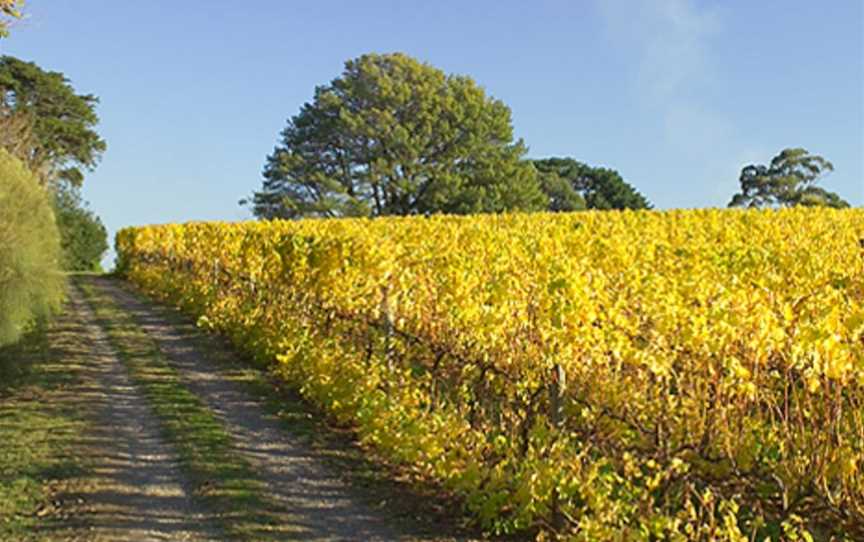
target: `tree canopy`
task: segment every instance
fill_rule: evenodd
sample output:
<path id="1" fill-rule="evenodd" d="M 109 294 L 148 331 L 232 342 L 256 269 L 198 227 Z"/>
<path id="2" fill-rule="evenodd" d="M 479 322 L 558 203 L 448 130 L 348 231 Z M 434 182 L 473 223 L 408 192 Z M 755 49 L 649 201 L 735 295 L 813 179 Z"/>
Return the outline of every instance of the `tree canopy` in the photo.
<path id="1" fill-rule="evenodd" d="M 93 169 L 106 148 L 106 144 L 94 129 L 99 120 L 95 110 L 98 99 L 90 94 L 80 95 L 76 93 L 62 73 L 46 71 L 35 64 L 9 56 L 2 56 L 0 60 L 0 125 L 12 125 L 28 135 L 26 139 L 19 137 L 8 137 L 18 149 L 6 149 L 25 162 L 27 166 L 39 176 L 43 183 L 62 181 L 79 187 L 83 180 L 83 169 Z M 21 126 L 24 121 L 30 126 Z"/>
<path id="2" fill-rule="evenodd" d="M 346 62 L 343 74 L 328 85 L 316 87 L 313 101 L 304 105 L 289 121 L 274 152 L 267 158 L 262 189 L 251 200 L 256 217 L 277 218 L 401 215 L 443 212 L 460 213 L 543 209 L 548 205 L 534 169 L 521 159 L 527 150 L 522 141 L 514 141 L 510 110 L 502 101 L 489 97 L 470 77 L 446 74 L 440 70 L 400 53 L 383 55 L 369 54 Z"/>
<path id="3" fill-rule="evenodd" d="M 821 156 L 811 154 L 803 148 L 787 148 L 774 157 L 769 165 L 753 164 L 744 167 L 739 178 L 741 191 L 735 194 L 730 202 L 728 207 L 753 207 L 776 206 L 785 207 L 801 205 L 808 206 L 825 206 L 837 208 L 849 207 L 849 204 L 838 195 L 815 185 L 819 178 L 834 169 L 833 164 Z"/>
<path id="4" fill-rule="evenodd" d="M 541 176 L 543 186 L 550 200 L 550 211 L 573 211 L 586 208 L 606 210 L 611 209 L 651 209 L 649 201 L 632 186 L 625 181 L 617 171 L 610 169 L 590 166 L 570 158 L 548 158 L 531 161 Z"/>
<path id="5" fill-rule="evenodd" d="M 72 188 L 61 188 L 54 191 L 54 210 L 57 226 L 59 230 L 62 253 L 62 266 L 65 271 L 101 271 L 101 259 L 105 252 L 109 248 L 106 229 L 99 218 L 88 207 L 81 197 L 79 190 Z"/>
<path id="6" fill-rule="evenodd" d="M 548 210 L 555 212 L 567 212 L 587 209 L 587 205 L 585 199 L 574 187 L 570 180 L 558 174 L 556 170 L 552 168 L 537 167 L 536 163 L 534 163 L 540 177 L 541 186 L 549 201 Z"/>

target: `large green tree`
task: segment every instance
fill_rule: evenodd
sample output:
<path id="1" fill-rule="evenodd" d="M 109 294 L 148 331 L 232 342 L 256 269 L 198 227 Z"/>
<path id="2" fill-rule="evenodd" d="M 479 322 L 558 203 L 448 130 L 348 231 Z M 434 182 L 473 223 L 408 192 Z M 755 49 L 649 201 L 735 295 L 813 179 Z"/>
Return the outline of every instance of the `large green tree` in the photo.
<path id="1" fill-rule="evenodd" d="M 450 213 L 494 212 L 509 210 L 535 210 L 545 208 L 546 200 L 533 167 L 521 160 L 527 149 L 521 141 L 514 141 L 510 110 L 504 103 L 490 97 L 469 77 L 449 74 L 398 52 L 394 54 L 368 54 L 347 62 L 341 76 L 315 90 L 314 99 L 290 119 L 274 152 L 267 158 L 262 189 L 250 200 L 256 217 L 273 218 L 403 215 L 443 212 Z"/>
<path id="2" fill-rule="evenodd" d="M 22 139 L 18 137 L 11 138 L 18 148 L 8 150 L 24 161 L 27 166 L 39 176 L 43 183 L 63 182 L 79 187 L 83 179 L 83 171 L 94 168 L 106 147 L 105 142 L 94 129 L 99 120 L 95 110 L 98 99 L 90 94 L 78 95 L 62 73 L 46 71 L 35 64 L 9 56 L 2 56 L 0 60 L 0 125 L 8 124 L 19 125 L 22 119 L 29 121 L 27 145 L 22 149 Z"/>
<path id="3" fill-rule="evenodd" d="M 739 178 L 741 191 L 735 194 L 730 202 L 728 207 L 756 207 L 825 206 L 837 208 L 849 207 L 849 204 L 838 195 L 815 185 L 819 178 L 834 169 L 832 163 L 820 156 L 811 154 L 803 148 L 787 148 L 774 157 L 769 165 L 753 164 L 744 167 Z"/>
<path id="4" fill-rule="evenodd" d="M 541 176 L 542 184 L 550 200 L 550 211 L 573 211 L 586 208 L 606 210 L 611 209 L 651 209 L 649 201 L 632 186 L 625 181 L 617 171 L 610 169 L 590 166 L 570 158 L 549 158 L 531 161 Z"/>

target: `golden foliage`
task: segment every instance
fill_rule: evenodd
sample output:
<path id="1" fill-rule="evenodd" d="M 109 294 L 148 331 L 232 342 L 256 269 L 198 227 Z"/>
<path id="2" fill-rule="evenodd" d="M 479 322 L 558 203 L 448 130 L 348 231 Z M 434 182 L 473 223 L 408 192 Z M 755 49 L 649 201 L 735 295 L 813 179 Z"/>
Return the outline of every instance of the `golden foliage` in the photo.
<path id="1" fill-rule="evenodd" d="M 575 540 L 748 540 L 752 537 L 864 536 L 864 210 L 793 209 L 774 211 L 704 210 L 661 212 L 620 212 L 243 223 L 197 223 L 126 229 L 117 236 L 120 270 L 146 289 L 175 300 L 262 360 L 277 360 L 275 370 L 341 419 L 355 424 L 363 440 L 457 492 L 486 527 L 497 532 L 539 528 L 540 538 L 555 530 Z"/>

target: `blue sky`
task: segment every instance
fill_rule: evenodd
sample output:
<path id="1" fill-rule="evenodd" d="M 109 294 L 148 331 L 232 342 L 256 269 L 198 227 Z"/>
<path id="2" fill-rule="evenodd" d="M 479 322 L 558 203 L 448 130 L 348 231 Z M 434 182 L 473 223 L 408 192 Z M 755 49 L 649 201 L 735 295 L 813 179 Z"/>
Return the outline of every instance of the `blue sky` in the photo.
<path id="1" fill-rule="evenodd" d="M 357 1 L 97 0 L 28 0 L 28 16 L 0 46 L 1 51 L 65 73 L 79 92 L 99 95 L 100 132 L 109 146 L 100 167 L 85 180 L 85 196 L 112 232 L 125 225 L 208 219 L 237 220 L 251 217 L 237 202 L 260 185 L 260 171 L 286 121 L 312 96 L 313 88 L 340 75 L 344 61 L 367 52 L 405 52 L 449 72 L 469 75 L 512 108 L 515 133 L 528 143 L 531 157 L 563 155 L 616 169 L 660 208 L 723 206 L 736 189 L 738 173 L 749 162 L 765 163 L 785 146 L 802 146 L 831 160 L 837 169 L 822 184 L 856 205 L 864 204 L 864 6 L 860 0 L 769 0 L 449 1 Z"/>

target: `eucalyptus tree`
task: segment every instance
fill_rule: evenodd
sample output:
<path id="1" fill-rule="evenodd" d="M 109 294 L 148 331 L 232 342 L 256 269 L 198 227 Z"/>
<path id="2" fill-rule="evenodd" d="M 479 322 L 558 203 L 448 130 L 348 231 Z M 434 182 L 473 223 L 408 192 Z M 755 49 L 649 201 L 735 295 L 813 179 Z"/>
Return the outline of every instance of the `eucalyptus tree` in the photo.
<path id="1" fill-rule="evenodd" d="M 739 179 L 741 190 L 735 194 L 730 202 L 728 207 L 787 207 L 800 205 L 807 206 L 824 206 L 838 208 L 850 207 L 848 203 L 837 194 L 815 185 L 819 178 L 834 169 L 833 164 L 821 156 L 811 154 L 803 148 L 787 148 L 774 157 L 769 165 L 751 164 L 742 169 Z"/>

